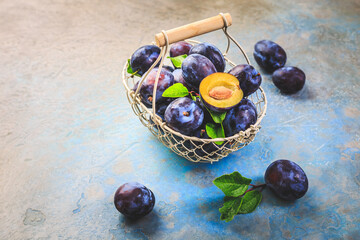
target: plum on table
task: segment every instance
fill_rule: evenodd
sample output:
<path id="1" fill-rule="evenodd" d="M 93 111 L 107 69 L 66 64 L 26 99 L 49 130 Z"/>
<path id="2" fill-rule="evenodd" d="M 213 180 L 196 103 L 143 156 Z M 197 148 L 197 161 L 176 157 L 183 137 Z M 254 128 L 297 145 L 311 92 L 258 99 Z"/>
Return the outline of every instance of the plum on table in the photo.
<path id="1" fill-rule="evenodd" d="M 282 199 L 292 201 L 300 198 L 304 196 L 308 189 L 308 180 L 306 175 L 302 168 L 294 162 L 287 160 L 277 160 L 270 164 L 266 170 L 264 178 L 267 185 L 276 195 Z"/>
<path id="2" fill-rule="evenodd" d="M 131 183 L 126 183 L 120 186 L 115 193 L 114 198 L 114 203 L 117 210 L 124 215 L 129 218 L 136 219 L 145 216 L 151 212 L 155 204 L 155 197 L 152 191 L 143 185 L 137 182 L 129 182 Z"/>
<path id="3" fill-rule="evenodd" d="M 297 92 L 301 90 L 303 87 L 305 83 L 306 77 L 304 72 L 300 69 L 299 68 L 290 66 L 291 67 L 283 67 L 278 69 L 274 72 L 272 76 L 272 80 L 276 87 L 280 89 L 283 93 L 292 94 Z"/>
<path id="4" fill-rule="evenodd" d="M 279 68 L 283 67 L 285 65 L 287 57 L 286 53 L 282 47 L 276 43 L 272 41 L 268 40 L 262 40 L 258 42 L 257 42 L 254 47 L 254 52 L 253 54 L 255 59 L 259 66 L 269 72 L 272 72 Z"/>
<path id="5" fill-rule="evenodd" d="M 145 45 L 136 50 L 132 55 L 130 61 L 130 65 L 133 71 L 142 76 L 152 65 L 156 60 L 159 56 L 160 52 L 160 48 L 154 45 Z"/>

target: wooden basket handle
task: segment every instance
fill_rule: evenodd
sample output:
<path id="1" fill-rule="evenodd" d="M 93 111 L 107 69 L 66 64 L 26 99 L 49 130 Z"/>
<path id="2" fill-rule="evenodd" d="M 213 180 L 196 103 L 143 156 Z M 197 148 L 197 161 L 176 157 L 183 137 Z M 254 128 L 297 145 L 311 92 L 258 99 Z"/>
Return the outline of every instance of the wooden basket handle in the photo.
<path id="1" fill-rule="evenodd" d="M 168 44 L 174 43 L 183 40 L 210 32 L 220 29 L 226 26 L 226 23 L 224 22 L 223 15 L 227 21 L 227 26 L 232 25 L 232 19 L 230 13 L 226 13 L 222 15 L 219 15 L 212 17 L 199 21 L 176 28 L 168 30 L 166 32 L 168 39 Z M 155 37 L 156 44 L 160 47 L 162 47 L 166 45 L 165 37 L 163 33 L 157 33 Z"/>

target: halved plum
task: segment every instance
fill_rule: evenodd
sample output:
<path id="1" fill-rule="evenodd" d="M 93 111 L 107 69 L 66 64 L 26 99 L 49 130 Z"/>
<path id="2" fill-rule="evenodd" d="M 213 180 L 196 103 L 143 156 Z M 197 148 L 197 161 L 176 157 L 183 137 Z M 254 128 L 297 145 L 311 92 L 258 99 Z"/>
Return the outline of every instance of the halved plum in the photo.
<path id="1" fill-rule="evenodd" d="M 199 92 L 202 99 L 207 108 L 213 111 L 218 112 L 224 112 L 229 110 L 239 104 L 243 97 L 243 92 L 240 87 L 238 79 L 234 76 L 230 74 L 226 73 L 213 73 L 202 80 L 199 88 Z"/>

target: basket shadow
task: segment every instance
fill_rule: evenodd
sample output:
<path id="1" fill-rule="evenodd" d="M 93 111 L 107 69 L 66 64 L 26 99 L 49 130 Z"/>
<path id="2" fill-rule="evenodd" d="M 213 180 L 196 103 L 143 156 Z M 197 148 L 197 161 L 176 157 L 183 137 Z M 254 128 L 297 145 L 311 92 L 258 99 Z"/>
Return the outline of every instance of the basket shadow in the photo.
<path id="1" fill-rule="evenodd" d="M 305 84 L 303 88 L 298 92 L 293 94 L 289 94 L 281 92 L 280 90 L 276 88 L 276 92 L 281 95 L 285 97 L 292 98 L 298 100 L 315 100 L 317 95 L 315 91 L 307 86 L 307 84 Z"/>

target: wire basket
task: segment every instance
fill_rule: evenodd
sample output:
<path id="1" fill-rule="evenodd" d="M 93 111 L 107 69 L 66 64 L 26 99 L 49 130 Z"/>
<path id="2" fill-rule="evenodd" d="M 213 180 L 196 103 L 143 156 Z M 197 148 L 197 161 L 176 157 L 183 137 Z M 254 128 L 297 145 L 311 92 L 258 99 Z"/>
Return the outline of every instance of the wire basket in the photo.
<path id="1" fill-rule="evenodd" d="M 152 108 L 146 107 L 141 101 L 139 94 L 140 87 L 150 71 L 160 62 L 155 80 L 153 96 L 155 96 L 159 77 L 162 68 L 168 51 L 169 44 L 182 40 L 195 44 L 199 43 L 198 41 L 186 39 L 219 29 L 222 29 L 227 38 L 227 49 L 223 54 L 227 64 L 233 67 L 237 65 L 226 57 L 229 50 L 231 41 L 238 47 L 246 60 L 247 64 L 250 64 L 248 57 L 242 48 L 228 32 L 227 29 L 231 24 L 231 18 L 230 14 L 223 14 L 221 13 L 217 16 L 207 19 L 157 34 L 156 37 L 156 45 L 162 48 L 158 58 L 150 68 L 141 78 L 138 84 L 136 91 L 133 90 L 137 77 L 133 74 L 127 74 L 128 62 L 125 63 L 122 73 L 122 79 L 125 87 L 128 100 L 134 112 L 139 118 L 142 124 L 149 129 L 152 134 L 157 137 L 160 142 L 177 154 L 193 162 L 208 163 L 216 162 L 225 157 L 229 154 L 242 148 L 252 142 L 261 128 L 260 124 L 266 113 L 267 101 L 265 93 L 261 87 L 255 92 L 247 97 L 256 105 L 258 116 L 256 123 L 244 131 L 230 137 L 211 139 L 205 139 L 184 135 L 168 127 L 156 113 L 155 97 L 153 99 Z M 220 145 L 214 144 L 220 141 L 224 143 Z"/>

